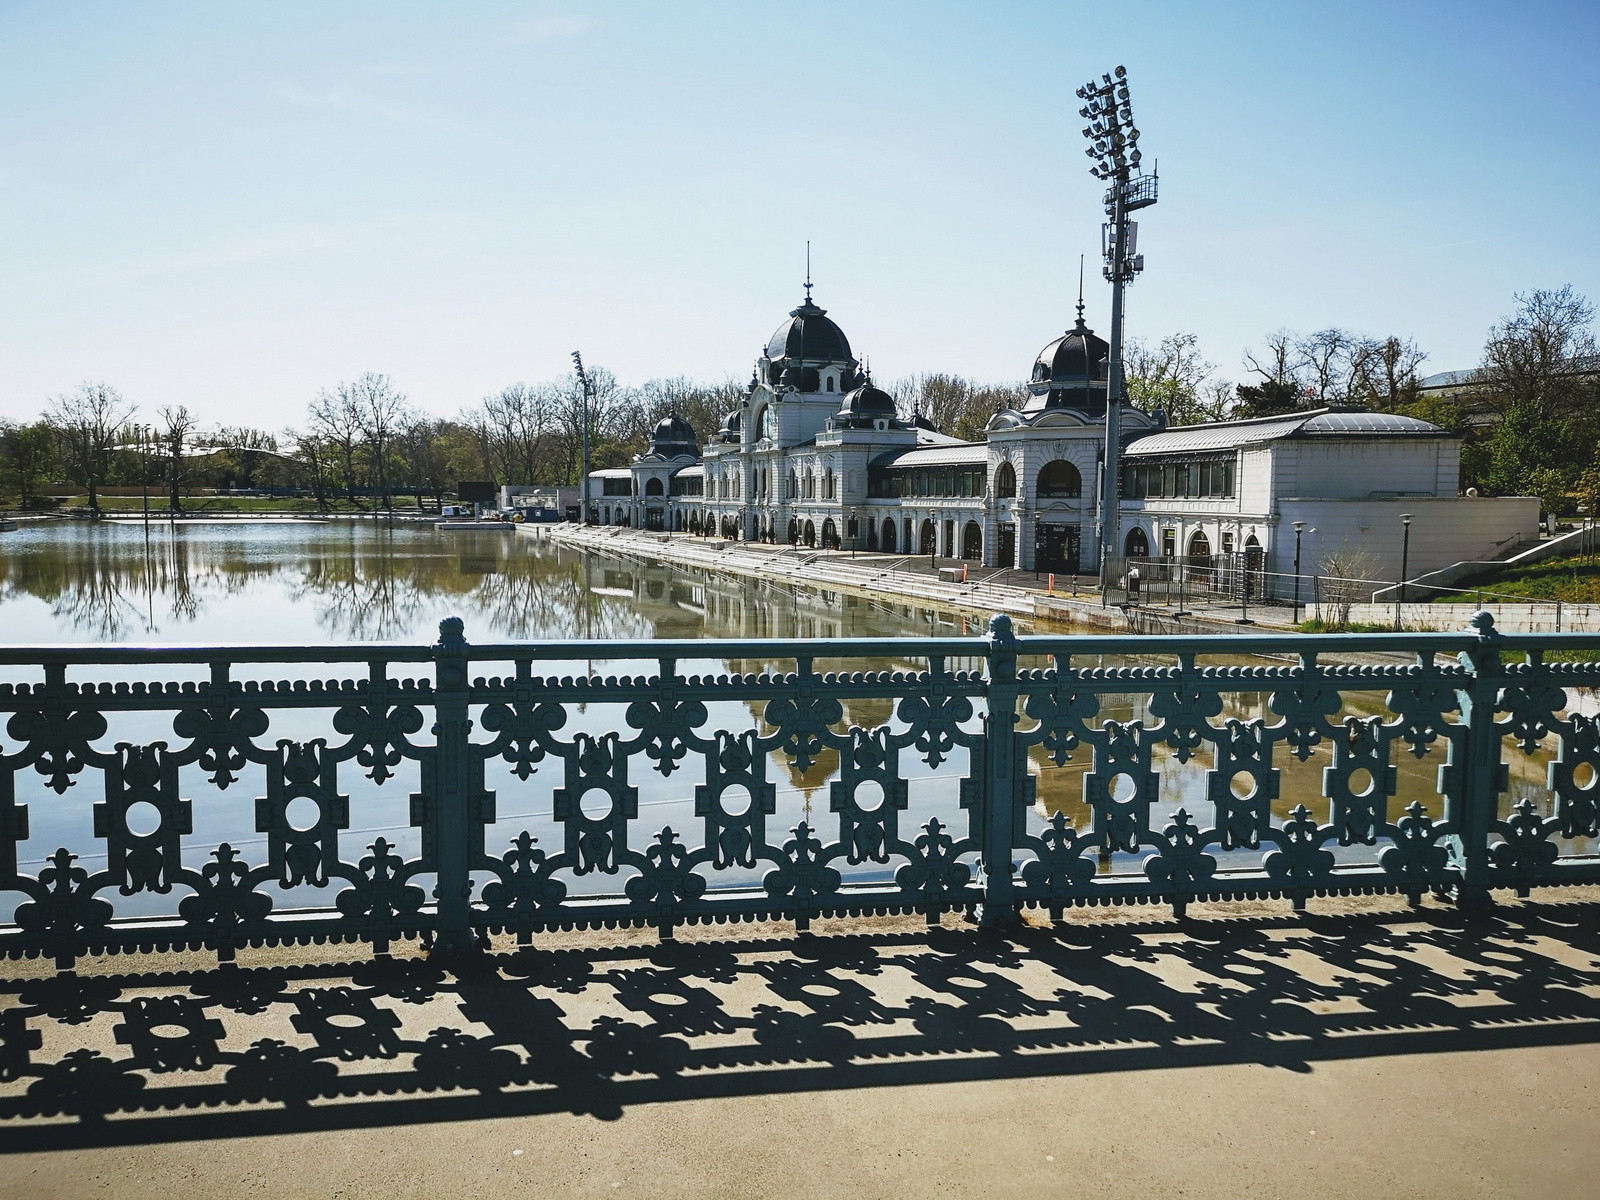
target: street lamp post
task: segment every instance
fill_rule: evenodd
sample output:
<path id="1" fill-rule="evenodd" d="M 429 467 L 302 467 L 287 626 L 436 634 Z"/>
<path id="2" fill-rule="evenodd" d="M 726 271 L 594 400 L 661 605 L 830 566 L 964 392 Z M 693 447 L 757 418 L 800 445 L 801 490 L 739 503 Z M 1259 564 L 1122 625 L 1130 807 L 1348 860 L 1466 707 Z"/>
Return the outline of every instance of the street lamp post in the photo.
<path id="1" fill-rule="evenodd" d="M 1405 600 L 1408 569 L 1409 533 L 1413 518 L 1412 514 L 1406 513 L 1401 515 L 1403 530 L 1402 563 L 1396 603 L 1395 628 L 1397 632 L 1401 629 L 1402 619 L 1402 606 Z"/>
<path id="2" fill-rule="evenodd" d="M 1110 183 L 1104 198 L 1108 221 L 1103 227 L 1104 276 L 1112 285 L 1112 308 L 1109 340 L 1104 463 L 1100 483 L 1100 568 L 1102 599 L 1104 603 L 1111 556 L 1119 538 L 1120 410 L 1126 399 L 1122 359 L 1124 288 L 1143 268 L 1143 257 L 1135 254 L 1137 227 L 1128 214 L 1157 202 L 1157 176 L 1144 177 L 1140 168 L 1139 133 L 1133 122 L 1126 69 L 1119 65 L 1114 71 L 1077 89 L 1077 96 L 1085 102 L 1079 114 L 1091 122 L 1082 131 L 1090 145 L 1085 154 L 1095 162 L 1089 173 Z"/>
<path id="3" fill-rule="evenodd" d="M 593 388 L 583 365 L 580 352 L 574 351 L 572 355 L 581 390 L 582 448 L 582 475 L 580 488 L 581 504 L 580 524 L 586 526 L 589 522 L 590 486 L 590 401 Z"/>
<path id="4" fill-rule="evenodd" d="M 139 440 L 143 509 L 143 522 L 145 537 L 148 543 L 149 533 L 149 500 L 147 456 L 146 452 L 148 439 L 146 426 L 135 426 Z"/>
<path id="5" fill-rule="evenodd" d="M 1293 620 L 1295 624 L 1299 624 L 1299 612 L 1301 581 L 1300 575 L 1301 569 L 1301 551 L 1302 537 L 1305 526 L 1305 521 L 1294 521 L 1293 525 L 1295 536 L 1294 574 L 1295 578 L 1294 585 Z"/>

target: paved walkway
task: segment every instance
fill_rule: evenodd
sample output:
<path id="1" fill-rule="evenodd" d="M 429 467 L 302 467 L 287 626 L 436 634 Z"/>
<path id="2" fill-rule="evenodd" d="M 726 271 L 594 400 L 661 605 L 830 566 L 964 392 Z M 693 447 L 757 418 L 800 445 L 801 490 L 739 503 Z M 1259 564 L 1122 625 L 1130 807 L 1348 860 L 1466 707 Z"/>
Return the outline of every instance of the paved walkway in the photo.
<path id="1" fill-rule="evenodd" d="M 700 939 L 662 945 L 645 933 L 551 936 L 529 954 L 495 953 L 454 971 L 419 958 L 358 962 L 355 947 L 249 952 L 240 968 L 221 972 L 196 955 L 101 960 L 60 978 L 39 962 L 8 963 L 0 999 L 0 1195 L 425 1197 L 530 1194 L 750 1197 L 1096 1196 L 1271 1197 L 1593 1197 L 1600 1103 L 1600 890 L 1504 904 L 1476 926 L 1444 907 L 1324 900 L 1299 917 L 1273 904 L 1198 909 L 1182 924 L 1146 910 L 1080 910 L 1072 922 L 994 938 L 950 919 L 939 930 L 892 922 L 829 923 L 811 938 L 760 925 L 688 930 Z"/>
<path id="2" fill-rule="evenodd" d="M 1123 632 L 1237 632 L 1248 628 L 1291 629 L 1294 609 L 1287 605 L 1251 605 L 1248 611 L 1227 596 L 1184 590 L 1159 580 L 1146 585 L 1140 603 L 1129 608 L 1121 591 L 1115 589 L 1102 601 L 1097 575 L 1074 576 L 980 567 L 970 561 L 741 542 L 619 527 L 585 527 L 559 524 L 518 527 L 521 533 L 614 554 L 640 557 L 764 578 L 788 579 L 816 586 L 852 588 L 870 594 L 908 599 L 984 613 L 1000 610 Z M 940 570 L 967 567 L 967 579 L 959 584 L 940 580 Z M 1247 614 L 1250 626 L 1239 624 Z"/>

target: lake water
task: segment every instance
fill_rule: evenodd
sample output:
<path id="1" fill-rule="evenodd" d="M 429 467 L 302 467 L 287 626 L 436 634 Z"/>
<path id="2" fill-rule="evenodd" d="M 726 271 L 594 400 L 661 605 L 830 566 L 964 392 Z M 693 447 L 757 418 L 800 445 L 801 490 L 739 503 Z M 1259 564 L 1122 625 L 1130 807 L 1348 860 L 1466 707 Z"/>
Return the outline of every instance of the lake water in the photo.
<path id="1" fill-rule="evenodd" d="M 427 526 L 362 522 L 226 522 L 161 525 L 65 523 L 31 524 L 0 537 L 0 638 L 6 642 L 290 642 L 307 645 L 370 640 L 432 643 L 443 616 L 461 616 L 474 642 L 580 639 L 767 637 L 835 638 L 979 634 L 986 622 L 925 606 L 623 560 L 562 548 L 548 540 L 509 533 L 437 531 Z M 265 836 L 255 832 L 252 798 L 264 792 L 263 768 L 251 765 L 227 792 L 219 792 L 197 767 L 182 768 L 182 794 L 194 797 L 191 866 L 199 867 L 216 843 L 227 839 L 252 863 L 264 856 Z M 408 795 L 420 785 L 409 761 L 383 786 L 363 777 L 353 763 L 341 767 L 338 786 L 351 797 L 351 828 L 341 835 L 341 856 L 352 861 L 380 833 L 410 857 L 418 852 L 418 833 L 408 825 Z M 18 851 L 25 871 L 35 872 L 57 845 L 90 849 L 97 771 L 59 797 L 30 769 L 16 773 L 17 799 L 30 805 L 31 837 Z M 525 782 L 495 759 L 487 781 L 500 798 L 487 844 L 495 854 L 526 828 L 547 848 L 560 847 L 564 832 L 550 813 L 560 765 L 549 762 Z M 767 772 L 778 788 L 778 810 L 766 823 L 772 841 L 805 818 L 829 839 L 838 835 L 826 788 L 839 767 L 837 753 L 826 750 L 805 774 L 775 751 Z M 693 846 L 701 839 L 692 796 L 703 775 L 690 756 L 685 769 L 665 778 L 636 761 L 630 780 L 640 791 L 634 846 L 668 823 Z M 963 832 L 958 783 L 969 767 L 960 748 L 935 771 L 905 752 L 900 761 L 912 798 L 900 828 L 906 837 L 931 815 Z M 1208 751 L 1183 764 L 1163 749 L 1156 754 L 1160 793 L 1151 821 L 1158 829 L 1180 805 L 1209 825 Z M 1031 758 L 1040 804 L 1031 827 L 1059 809 L 1081 828 L 1092 820 L 1082 797 L 1087 748 L 1059 767 L 1036 748 Z M 1299 802 L 1329 820 L 1320 774 L 1331 758 L 1325 744 L 1302 763 L 1279 746 L 1280 798 L 1271 805 L 1280 820 Z M 1442 747 L 1418 757 L 1396 751 L 1399 781 L 1392 817 L 1417 798 L 1436 820 L 1443 814 L 1435 783 Z M 119 714 L 99 745 L 176 739 L 169 714 Z M 1513 784 L 1504 804 L 1531 794 L 1545 807 L 1548 745 L 1532 756 L 1508 752 Z M 562 736 L 628 729 L 620 705 L 572 706 Z M 268 737 L 335 738 L 326 712 L 274 712 Z M 731 702 L 711 706 L 709 728 L 761 728 L 760 709 Z M 120 675 L 80 667 L 68 679 L 199 679 L 203 669 L 157 668 Z M 1260 692 L 1228 695 L 1224 716 L 1275 720 Z M 869 727 L 894 720 L 890 700 L 847 703 L 846 720 Z M 1104 697 L 1099 720 L 1146 718 L 1147 696 Z M 168 896 L 115 897 L 120 914 L 172 911 L 182 889 Z M 1348 695 L 1348 715 L 1382 714 L 1382 692 Z M 731 669 L 708 641 L 704 660 L 679 662 L 684 674 Z M 573 882 L 573 892 L 619 889 L 618 877 Z M 850 661 L 851 669 L 913 669 L 913 661 Z M 1341 860 L 1370 860 L 1382 846 L 1339 849 Z M 1135 870 L 1140 855 L 1115 855 L 1101 870 Z M 235 678 L 278 678 L 295 669 L 237 670 Z M 1222 854 L 1225 866 L 1253 865 L 1260 852 Z M 0 679 L 36 681 L 38 669 L 0 669 Z M 287 894 L 282 903 L 327 903 L 327 895 Z M 100 870 L 106 856 L 84 853 L 80 866 Z M 606 664 L 541 667 L 568 674 Z M 881 866 L 853 878 L 889 874 Z M 0 920 L 12 906 L 0 896 Z"/>

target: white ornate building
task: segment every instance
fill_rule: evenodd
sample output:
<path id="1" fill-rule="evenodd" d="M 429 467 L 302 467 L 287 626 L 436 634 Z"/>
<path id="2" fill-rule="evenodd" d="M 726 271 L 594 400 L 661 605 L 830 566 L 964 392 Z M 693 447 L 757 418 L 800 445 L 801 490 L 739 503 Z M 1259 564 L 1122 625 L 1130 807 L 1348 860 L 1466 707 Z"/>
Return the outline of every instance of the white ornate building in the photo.
<path id="1" fill-rule="evenodd" d="M 1081 301 L 1075 326 L 1046 345 L 1032 366 L 1025 405 L 995 413 L 983 442 L 969 443 L 944 435 L 920 417 L 903 420 L 890 397 L 864 375 L 841 328 L 807 297 L 771 337 L 740 403 L 703 447 L 691 426 L 674 414 L 659 422 L 648 450 L 628 467 L 592 472 L 590 520 L 744 540 L 972 560 L 987 567 L 1093 574 L 1100 560 L 1096 500 L 1104 448 L 1108 345 L 1084 324 Z M 1271 571 L 1292 569 L 1295 520 L 1313 532 L 1309 552 L 1353 539 L 1369 546 L 1383 578 L 1398 577 L 1401 509 L 1414 514 L 1408 573 L 1417 574 L 1536 536 L 1537 500 L 1458 497 L 1459 440 L 1440 427 L 1407 417 L 1323 409 L 1283 417 L 1167 429 L 1163 415 L 1125 406 L 1121 415 L 1123 472 L 1117 555 L 1208 556 L 1240 551 Z"/>

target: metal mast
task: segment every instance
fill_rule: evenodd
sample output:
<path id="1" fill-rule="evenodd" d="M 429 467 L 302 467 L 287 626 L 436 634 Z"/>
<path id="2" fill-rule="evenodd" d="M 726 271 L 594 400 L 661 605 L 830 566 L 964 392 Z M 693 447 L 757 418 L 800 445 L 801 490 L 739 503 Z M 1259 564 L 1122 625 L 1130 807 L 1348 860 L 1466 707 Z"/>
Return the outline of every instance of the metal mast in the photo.
<path id="1" fill-rule="evenodd" d="M 1143 269 L 1143 256 L 1136 254 L 1137 224 L 1128 219 L 1130 213 L 1157 202 L 1157 176 L 1144 176 L 1140 169 L 1139 132 L 1134 126 L 1125 68 L 1119 65 L 1114 71 L 1077 89 L 1077 96 L 1086 102 L 1079 114 L 1092 122 L 1082 130 L 1091 144 L 1085 153 L 1096 162 L 1089 173 L 1110 183 L 1104 198 L 1108 222 L 1102 226 L 1104 276 L 1112 285 L 1104 459 L 1100 493 L 1101 588 L 1105 591 L 1110 558 L 1117 552 L 1119 536 L 1120 444 L 1120 409 L 1126 401 L 1123 366 L 1124 287 Z"/>
<path id="2" fill-rule="evenodd" d="M 580 352 L 575 351 L 571 354 L 580 385 L 582 398 L 582 427 L 581 509 L 580 524 L 588 525 L 590 517 L 590 424 L 591 402 L 594 390 L 583 364 Z"/>

